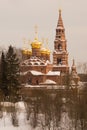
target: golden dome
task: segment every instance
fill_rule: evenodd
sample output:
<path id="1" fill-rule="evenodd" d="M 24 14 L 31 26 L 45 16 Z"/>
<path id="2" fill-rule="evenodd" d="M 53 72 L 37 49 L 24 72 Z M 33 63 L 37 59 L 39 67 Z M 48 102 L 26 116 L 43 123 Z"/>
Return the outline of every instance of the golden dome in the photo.
<path id="1" fill-rule="evenodd" d="M 28 49 L 27 51 L 27 55 L 32 55 L 32 51 Z"/>
<path id="2" fill-rule="evenodd" d="M 31 44 L 32 48 L 36 48 L 37 49 L 41 48 L 42 43 L 38 41 L 38 38 L 35 38 L 33 42 Z"/>
<path id="3" fill-rule="evenodd" d="M 41 50 L 41 54 L 42 54 L 46 55 L 47 51 L 46 48 L 42 48 Z"/>
<path id="4" fill-rule="evenodd" d="M 41 54 L 48 55 L 50 55 L 50 50 L 45 48 L 42 48 L 41 50 Z"/>
<path id="5" fill-rule="evenodd" d="M 49 55 L 50 55 L 50 51 L 51 50 L 47 49 L 46 54 Z"/>
<path id="6" fill-rule="evenodd" d="M 24 55 L 31 55 L 32 53 L 32 51 L 28 49 L 23 49 L 22 52 Z"/>

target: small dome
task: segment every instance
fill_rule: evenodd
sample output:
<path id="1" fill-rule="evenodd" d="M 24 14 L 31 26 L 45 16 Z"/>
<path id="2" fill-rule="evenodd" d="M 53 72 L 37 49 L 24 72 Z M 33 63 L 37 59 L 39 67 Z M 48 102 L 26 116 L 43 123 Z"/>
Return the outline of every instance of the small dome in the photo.
<path id="1" fill-rule="evenodd" d="M 24 55 L 31 55 L 32 53 L 32 51 L 27 49 L 23 49 L 22 52 Z"/>
<path id="2" fill-rule="evenodd" d="M 38 38 L 35 38 L 33 42 L 31 44 L 32 48 L 40 49 L 39 48 L 41 47 L 42 43 L 38 41 Z"/>
<path id="3" fill-rule="evenodd" d="M 41 50 L 41 54 L 48 55 L 50 55 L 50 50 L 45 48 L 42 48 Z"/>
<path id="4" fill-rule="evenodd" d="M 47 49 L 46 54 L 49 55 L 50 55 L 50 51 L 51 50 Z"/>
<path id="5" fill-rule="evenodd" d="M 41 54 L 42 54 L 46 55 L 47 51 L 46 48 L 42 48 L 41 50 Z"/>
<path id="6" fill-rule="evenodd" d="M 32 55 L 32 51 L 28 49 L 27 52 L 28 55 Z"/>
<path id="7" fill-rule="evenodd" d="M 27 50 L 25 49 L 23 49 L 22 52 L 23 54 L 27 54 Z"/>

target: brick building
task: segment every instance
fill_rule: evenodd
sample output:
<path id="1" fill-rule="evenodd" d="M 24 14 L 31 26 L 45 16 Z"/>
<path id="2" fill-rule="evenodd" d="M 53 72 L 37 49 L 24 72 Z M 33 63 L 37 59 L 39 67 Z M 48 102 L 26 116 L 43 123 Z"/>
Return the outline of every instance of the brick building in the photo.
<path id="1" fill-rule="evenodd" d="M 76 71 L 75 63 L 73 62 L 72 68 L 70 74 L 69 68 L 70 70 L 68 63 L 68 58 L 67 43 L 65 35 L 65 29 L 63 23 L 62 17 L 61 14 L 61 10 L 59 10 L 59 16 L 57 25 L 56 30 L 56 34 L 54 42 L 53 60 L 53 63 L 51 63 L 50 58 L 50 52 L 51 52 L 48 48 L 48 47 L 49 46 L 43 47 L 43 43 L 39 41 L 37 34 L 37 30 L 35 31 L 36 35 L 34 40 L 35 41 L 31 42 L 31 50 L 29 50 L 23 49 L 22 52 L 23 60 L 20 65 L 20 69 L 21 71 L 20 76 L 21 74 L 20 79 L 23 84 L 37 85 L 48 84 L 56 84 L 60 85 L 61 83 L 61 78 L 62 80 L 62 84 L 66 84 L 66 81 L 67 75 L 70 75 L 70 80 L 75 83 L 78 84 L 79 78 Z M 48 43 L 46 44 L 48 45 Z"/>

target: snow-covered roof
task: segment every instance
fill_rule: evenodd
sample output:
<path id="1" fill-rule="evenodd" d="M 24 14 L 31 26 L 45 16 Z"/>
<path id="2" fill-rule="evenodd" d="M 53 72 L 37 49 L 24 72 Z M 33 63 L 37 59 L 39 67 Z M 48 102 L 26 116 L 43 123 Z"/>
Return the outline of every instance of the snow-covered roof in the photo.
<path id="1" fill-rule="evenodd" d="M 48 75 L 52 75 L 55 76 L 56 75 L 60 75 L 60 71 L 50 71 L 46 74 Z"/>
<path id="2" fill-rule="evenodd" d="M 40 85 L 36 85 L 24 84 L 24 87 L 29 88 L 47 88 L 44 86 Z"/>
<path id="3" fill-rule="evenodd" d="M 44 74 L 38 71 L 32 70 L 30 71 L 32 74 L 33 75 L 42 75 Z"/>
<path id="4" fill-rule="evenodd" d="M 48 61 L 44 61 L 44 60 L 37 57 L 32 57 L 29 59 L 25 60 L 20 64 L 23 66 L 27 65 L 28 66 L 33 66 L 31 65 L 35 66 L 39 65 L 40 66 L 45 66 L 49 64 L 51 64 L 51 62 L 47 60 Z"/>
<path id="5" fill-rule="evenodd" d="M 40 84 L 56 84 L 56 82 L 52 80 L 48 79 L 44 82 Z"/>
<path id="6" fill-rule="evenodd" d="M 25 75 L 30 71 L 26 71 L 24 72 L 20 72 L 20 75 Z"/>

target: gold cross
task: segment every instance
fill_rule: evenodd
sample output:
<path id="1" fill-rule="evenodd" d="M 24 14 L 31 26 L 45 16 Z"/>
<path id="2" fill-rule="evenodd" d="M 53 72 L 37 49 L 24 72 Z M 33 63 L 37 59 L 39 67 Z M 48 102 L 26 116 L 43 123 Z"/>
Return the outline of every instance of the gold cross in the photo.
<path id="1" fill-rule="evenodd" d="M 48 38 L 46 38 L 46 46 L 48 50 Z"/>
<path id="2" fill-rule="evenodd" d="M 35 25 L 35 33 L 36 37 L 35 35 L 36 39 L 38 36 L 38 27 L 39 26 Z"/>

